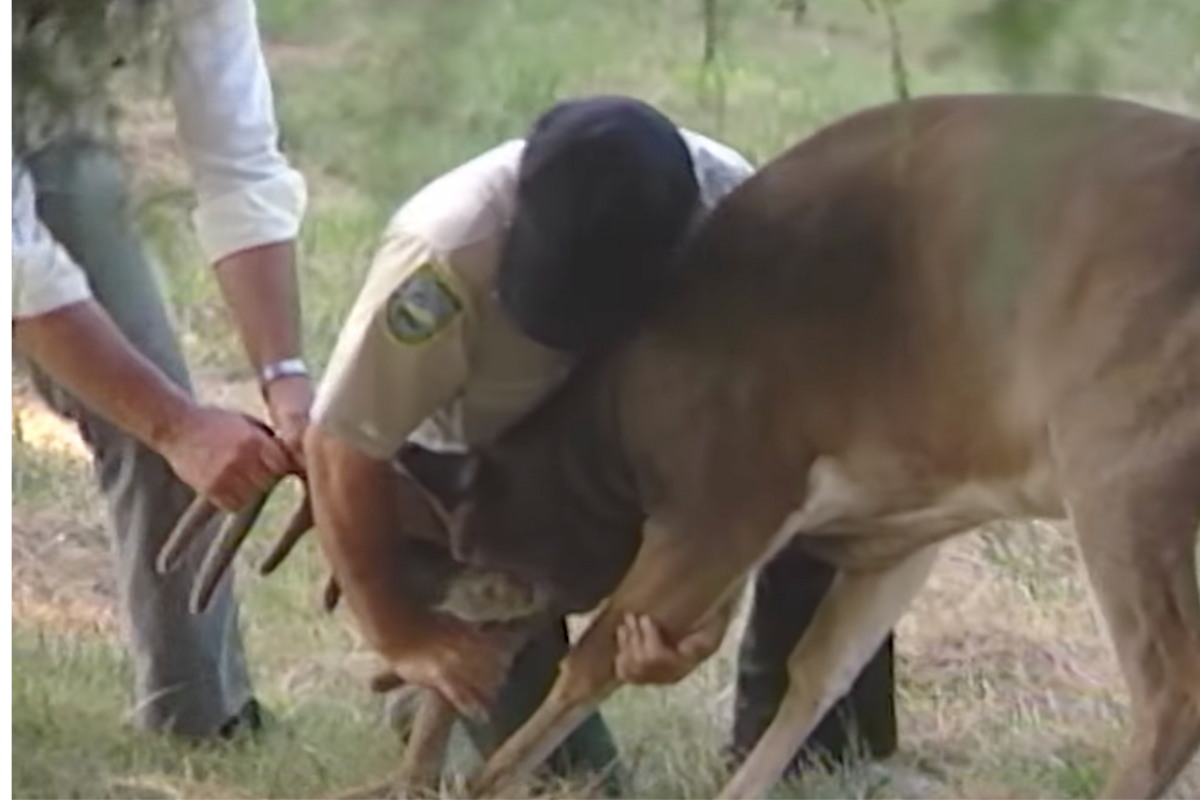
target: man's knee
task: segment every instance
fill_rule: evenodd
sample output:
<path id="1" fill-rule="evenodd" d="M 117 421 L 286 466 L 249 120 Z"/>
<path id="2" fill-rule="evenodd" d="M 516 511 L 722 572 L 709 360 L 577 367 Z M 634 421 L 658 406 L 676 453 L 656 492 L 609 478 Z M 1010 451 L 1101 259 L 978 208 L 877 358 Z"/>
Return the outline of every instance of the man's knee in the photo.
<path id="1" fill-rule="evenodd" d="M 80 135 L 61 137 L 50 142 L 24 159 L 36 186 L 39 202 L 39 211 L 49 226 L 64 206 L 83 203 L 104 202 L 109 210 L 115 205 L 124 206 L 127 196 L 126 173 L 118 152 L 113 146 L 95 138 Z"/>

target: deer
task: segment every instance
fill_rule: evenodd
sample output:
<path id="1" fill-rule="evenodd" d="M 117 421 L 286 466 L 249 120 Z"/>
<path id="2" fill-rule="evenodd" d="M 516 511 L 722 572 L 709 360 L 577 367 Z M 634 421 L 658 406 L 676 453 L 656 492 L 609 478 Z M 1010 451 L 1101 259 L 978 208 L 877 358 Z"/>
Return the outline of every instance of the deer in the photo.
<path id="1" fill-rule="evenodd" d="M 941 543 L 994 521 L 1045 518 L 1069 521 L 1130 696 L 1131 733 L 1100 791 L 1104 798 L 1160 798 L 1200 747 L 1200 601 L 1195 561 L 1200 512 L 1200 120 L 1126 99 L 1091 95 L 994 93 L 927 96 L 873 106 L 829 123 L 778 155 L 726 197 L 677 256 L 678 288 L 635 335 L 574 372 L 562 390 L 471 459 L 465 501 L 446 518 L 455 560 L 554 581 L 508 544 L 533 531 L 638 527 L 636 552 L 563 662 L 554 688 L 533 716 L 493 753 L 469 787 L 472 797 L 494 796 L 532 771 L 620 682 L 614 668 L 617 625 L 629 613 L 650 615 L 675 638 L 723 616 L 754 570 L 785 545 L 801 546 L 836 566 L 839 576 L 789 659 L 790 686 L 770 726 L 718 795 L 722 798 L 759 798 L 779 780 L 786 762 L 896 624 L 930 575 Z"/>

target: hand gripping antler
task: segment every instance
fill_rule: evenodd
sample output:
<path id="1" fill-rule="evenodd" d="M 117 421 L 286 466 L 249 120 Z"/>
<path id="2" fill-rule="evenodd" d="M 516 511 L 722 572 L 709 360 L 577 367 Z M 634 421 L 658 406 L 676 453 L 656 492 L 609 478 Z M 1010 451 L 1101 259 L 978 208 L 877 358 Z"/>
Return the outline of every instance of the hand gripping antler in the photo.
<path id="1" fill-rule="evenodd" d="M 272 494 L 282 480 L 275 482 L 255 501 L 226 520 L 205 555 L 191 594 L 189 607 L 194 614 L 206 611 L 218 584 L 229 568 Z M 220 511 L 203 497 L 197 497 L 182 515 L 160 551 L 156 565 L 159 572 L 164 573 L 175 568 L 183 554 Z M 295 474 L 305 485 L 304 496 L 289 518 L 288 524 L 257 568 L 260 575 L 267 576 L 279 567 L 307 532 L 315 526 L 308 487 L 303 474 Z M 391 467 L 407 478 L 407 484 L 425 504 L 426 510 L 448 530 L 449 519 L 441 505 L 427 489 L 396 461 Z M 326 611 L 332 612 L 341 598 L 341 588 L 331 575 L 324 591 L 322 605 Z M 418 525 L 414 533 L 418 538 L 431 538 Z M 448 546 L 436 535 L 429 540 Z"/>
<path id="2" fill-rule="evenodd" d="M 279 477 L 255 500 L 226 520 L 205 555 L 189 599 L 189 608 L 192 613 L 202 613 L 208 609 L 217 586 L 236 556 L 241 546 L 258 520 L 269 499 L 283 479 Z M 158 554 L 155 567 L 160 574 L 173 570 L 189 547 L 220 511 L 218 507 L 199 494 L 189 505 L 174 527 Z M 268 575 L 284 561 L 305 533 L 313 527 L 313 517 L 306 485 L 303 501 L 292 514 L 287 526 L 260 566 L 260 574 Z M 335 584 L 326 588 L 325 605 L 331 611 L 340 593 Z M 262 420 L 246 417 L 266 434 L 273 437 L 275 432 Z M 301 471 L 296 474 L 302 482 L 306 478 Z"/>

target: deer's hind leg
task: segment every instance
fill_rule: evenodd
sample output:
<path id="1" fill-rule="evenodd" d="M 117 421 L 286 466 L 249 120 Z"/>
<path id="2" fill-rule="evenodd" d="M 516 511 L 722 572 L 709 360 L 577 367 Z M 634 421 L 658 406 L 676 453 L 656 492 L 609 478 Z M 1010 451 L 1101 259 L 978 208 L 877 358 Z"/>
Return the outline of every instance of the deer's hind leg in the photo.
<path id="1" fill-rule="evenodd" d="M 1200 512 L 1200 424 L 1191 425 L 1193 435 L 1107 451 L 1110 460 L 1079 459 L 1073 466 L 1070 452 L 1064 460 L 1064 484 L 1088 576 L 1105 621 L 1130 693 L 1133 729 L 1102 794 L 1109 798 L 1154 798 L 1164 794 L 1200 747 L 1200 593 L 1197 586 L 1196 549 Z"/>
<path id="2" fill-rule="evenodd" d="M 783 775 L 789 760 L 829 710 L 847 692 L 926 581 L 935 562 L 940 545 L 931 544 L 910 553 L 889 566 L 876 569 L 839 572 L 809 626 L 788 659 L 789 687 L 769 727 L 720 794 L 722 799 L 762 797 Z"/>

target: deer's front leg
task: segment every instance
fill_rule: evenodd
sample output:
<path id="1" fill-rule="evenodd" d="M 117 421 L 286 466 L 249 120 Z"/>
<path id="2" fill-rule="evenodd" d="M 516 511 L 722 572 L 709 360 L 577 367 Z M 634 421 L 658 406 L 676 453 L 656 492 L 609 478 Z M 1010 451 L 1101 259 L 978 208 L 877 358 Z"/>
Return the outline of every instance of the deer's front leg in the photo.
<path id="1" fill-rule="evenodd" d="M 722 608 L 741 587 L 761 548 L 751 546 L 734 547 L 717 535 L 702 536 L 700 531 L 671 531 L 649 524 L 640 550 L 623 581 L 561 664 L 560 674 L 543 705 L 490 758 L 471 787 L 472 797 L 495 796 L 510 784 L 526 778 L 620 683 L 615 670 L 617 628 L 627 614 L 649 615 L 672 636 L 685 635 Z"/>

